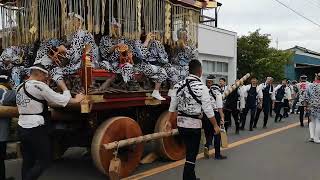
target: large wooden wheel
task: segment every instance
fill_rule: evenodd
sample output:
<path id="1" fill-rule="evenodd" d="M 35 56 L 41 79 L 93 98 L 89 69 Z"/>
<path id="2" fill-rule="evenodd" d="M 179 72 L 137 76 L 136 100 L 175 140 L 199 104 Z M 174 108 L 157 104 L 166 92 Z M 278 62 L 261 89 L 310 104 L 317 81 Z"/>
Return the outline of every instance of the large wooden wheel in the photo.
<path id="1" fill-rule="evenodd" d="M 179 136 L 173 136 L 169 137 L 166 137 L 158 140 L 157 143 L 157 150 L 160 156 L 163 158 L 176 161 L 185 158 L 185 147 L 182 141 Z M 156 132 L 161 132 L 166 131 L 166 122 L 169 121 L 169 112 L 163 112 L 158 119 L 156 124 L 155 131 Z M 172 128 L 173 129 L 177 128 L 176 122 L 174 119 L 174 122 L 171 122 Z"/>
<path id="2" fill-rule="evenodd" d="M 95 133 L 92 143 L 91 149 L 92 153 L 92 157 L 95 164 L 98 169 L 103 173 L 108 175 L 109 168 L 110 162 L 114 157 L 113 150 L 106 150 L 102 145 L 112 142 L 126 139 L 143 135 L 141 130 L 138 124 L 132 119 L 128 117 L 114 117 L 107 120 L 101 124 Z M 121 165 L 120 176 L 125 177 L 129 176 L 138 166 L 143 153 L 143 144 L 136 144 L 138 145 L 127 146 L 129 147 L 120 148 L 118 152 L 118 156 L 121 160 Z"/>

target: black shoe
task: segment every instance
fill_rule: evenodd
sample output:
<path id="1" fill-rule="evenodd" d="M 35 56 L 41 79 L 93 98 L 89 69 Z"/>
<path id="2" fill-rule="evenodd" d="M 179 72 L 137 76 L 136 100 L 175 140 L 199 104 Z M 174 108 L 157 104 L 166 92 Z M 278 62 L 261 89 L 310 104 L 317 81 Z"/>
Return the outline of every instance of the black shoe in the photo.
<path id="1" fill-rule="evenodd" d="M 236 130 L 235 134 L 238 135 L 239 135 L 239 130 Z"/>
<path id="2" fill-rule="evenodd" d="M 253 128 L 250 128 L 249 131 L 253 131 Z"/>
<path id="3" fill-rule="evenodd" d="M 255 126 L 254 124 L 253 128 L 257 128 L 256 124 Z"/>
<path id="4" fill-rule="evenodd" d="M 200 178 L 196 178 L 196 180 L 200 180 Z"/>
<path id="5" fill-rule="evenodd" d="M 304 127 L 304 124 L 302 124 L 299 126 Z"/>
<path id="6" fill-rule="evenodd" d="M 215 156 L 215 160 L 222 160 L 227 159 L 227 156 L 219 155 L 220 156 Z"/>

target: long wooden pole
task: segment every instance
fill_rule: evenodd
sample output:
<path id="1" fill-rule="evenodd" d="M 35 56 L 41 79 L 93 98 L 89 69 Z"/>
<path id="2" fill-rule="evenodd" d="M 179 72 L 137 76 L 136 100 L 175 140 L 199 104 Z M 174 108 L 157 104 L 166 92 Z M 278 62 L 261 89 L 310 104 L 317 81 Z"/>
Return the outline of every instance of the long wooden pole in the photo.
<path id="1" fill-rule="evenodd" d="M 250 75 L 248 72 L 245 76 L 240 79 L 239 80 L 236 84 L 234 84 L 227 89 L 227 91 L 225 91 L 223 95 L 223 99 L 224 99 L 229 95 L 235 90 L 243 84 L 245 80 L 246 81 L 250 76 Z"/>
<path id="2" fill-rule="evenodd" d="M 9 118 L 18 117 L 19 115 L 17 107 L 9 106 L 0 106 L 0 118 Z"/>
<path id="3" fill-rule="evenodd" d="M 126 139 L 124 140 L 116 141 L 106 144 L 103 145 L 106 150 L 109 150 L 123 147 L 141 143 L 146 142 L 153 140 L 160 139 L 166 137 L 177 135 L 178 135 L 178 131 L 177 129 L 173 129 L 173 130 L 165 132 L 160 132 L 146 135 L 133 138 Z M 240 79 L 237 83 L 232 86 L 225 92 L 223 96 L 224 98 L 234 91 L 236 89 L 241 85 L 242 85 L 244 81 L 248 79 L 250 76 L 250 74 L 246 74 L 245 76 Z"/>
<path id="4" fill-rule="evenodd" d="M 123 140 L 112 142 L 113 143 L 104 144 L 104 147 L 108 150 L 114 149 L 116 148 L 120 148 L 131 145 L 136 144 L 142 143 L 143 142 L 147 142 L 153 140 L 160 139 L 166 137 L 177 135 L 178 135 L 178 131 L 177 129 L 173 129 L 173 130 L 165 132 L 162 132 L 150 134 L 133 138 L 131 138 Z"/>

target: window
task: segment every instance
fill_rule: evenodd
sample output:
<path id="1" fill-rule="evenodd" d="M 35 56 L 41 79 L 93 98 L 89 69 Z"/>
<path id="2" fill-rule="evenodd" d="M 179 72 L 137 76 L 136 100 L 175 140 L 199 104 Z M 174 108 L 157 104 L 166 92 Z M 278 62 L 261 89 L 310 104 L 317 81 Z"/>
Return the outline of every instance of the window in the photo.
<path id="1" fill-rule="evenodd" d="M 217 72 L 223 72 L 222 69 L 223 64 L 220 62 L 218 62 L 217 65 Z"/>
<path id="2" fill-rule="evenodd" d="M 216 62 L 204 60 L 203 63 L 203 69 L 205 73 L 210 73 L 215 72 L 215 64 Z"/>
<path id="3" fill-rule="evenodd" d="M 223 68 L 223 72 L 228 72 L 228 63 L 224 63 Z"/>
<path id="4" fill-rule="evenodd" d="M 226 73 L 228 72 L 228 63 L 221 62 L 217 62 L 217 72 L 221 72 Z"/>
<path id="5" fill-rule="evenodd" d="M 203 73 L 203 80 L 210 74 L 212 74 L 216 76 L 216 82 L 214 83 L 218 83 L 219 78 L 224 77 L 222 78 L 228 79 L 228 63 L 222 62 L 212 61 L 204 60 L 202 61 Z"/>

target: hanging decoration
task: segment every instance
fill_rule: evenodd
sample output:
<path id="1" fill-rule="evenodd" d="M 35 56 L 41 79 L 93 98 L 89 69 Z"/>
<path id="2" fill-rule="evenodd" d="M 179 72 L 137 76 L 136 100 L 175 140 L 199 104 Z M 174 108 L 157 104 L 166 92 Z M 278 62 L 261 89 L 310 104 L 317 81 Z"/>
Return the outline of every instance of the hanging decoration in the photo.
<path id="1" fill-rule="evenodd" d="M 166 44 L 171 44 L 171 30 L 172 32 L 171 27 L 171 8 L 172 8 L 170 3 L 167 1 L 165 5 L 165 32 L 164 39 Z"/>
<path id="2" fill-rule="evenodd" d="M 105 30 L 105 18 L 106 4 L 106 0 L 101 0 L 102 10 L 102 15 L 101 19 L 102 17 L 101 29 L 101 33 L 104 34 Z"/>
<path id="3" fill-rule="evenodd" d="M 139 37 L 140 37 L 141 30 L 139 24 L 139 9 L 140 9 L 139 5 L 141 0 L 109 0 L 109 35 L 111 35 L 111 24 L 112 18 L 115 18 L 117 22 L 121 24 L 122 31 L 122 35 L 127 38 L 131 39 L 135 39 Z"/>
<path id="4" fill-rule="evenodd" d="M 67 8 L 67 4 L 66 0 L 60 0 L 61 10 L 61 22 L 64 22 L 61 25 L 61 35 L 66 36 L 67 36 L 68 29 L 67 24 L 68 26 L 67 19 L 67 15 L 68 13 Z"/>
<path id="5" fill-rule="evenodd" d="M 200 19 L 200 9 L 190 8 L 175 4 L 172 4 L 172 35 L 174 40 L 177 40 L 176 37 L 178 30 L 183 29 L 185 29 L 188 33 L 189 41 L 189 45 L 193 46 L 197 46 L 198 42 L 198 26 Z"/>
<path id="6" fill-rule="evenodd" d="M 198 27 L 200 16 L 200 9 L 195 6 L 183 6 L 184 1 L 162 0 L 20 0 L 15 3 L 0 5 L 1 25 L 2 47 L 7 47 L 11 45 L 16 45 L 32 43 L 36 40 L 45 41 L 54 38 L 58 38 L 69 37 L 74 30 L 73 24 L 69 22 L 68 14 L 73 13 L 78 14 L 84 18 L 84 27 L 90 32 L 94 34 L 101 35 L 108 33 L 111 35 L 111 22 L 114 17 L 117 22 L 121 24 L 121 35 L 130 39 L 140 39 L 141 33 L 157 32 L 157 34 L 161 34 L 163 42 L 167 44 L 172 44 L 172 41 L 175 40 L 175 32 L 182 28 L 187 30 L 189 35 L 191 44 L 196 45 L 198 37 Z"/>
<path id="7" fill-rule="evenodd" d="M 157 32 L 164 33 L 165 31 L 165 4 L 166 4 L 165 0 L 141 0 L 142 2 L 142 18 L 143 22 L 142 25 L 144 28 L 146 34 L 150 32 Z"/>
<path id="8" fill-rule="evenodd" d="M 142 31 L 140 30 L 142 30 L 141 25 L 142 25 L 141 22 L 141 13 L 142 7 L 141 0 L 137 0 L 137 31 L 135 39 L 141 38 L 140 37 L 140 35 Z"/>

